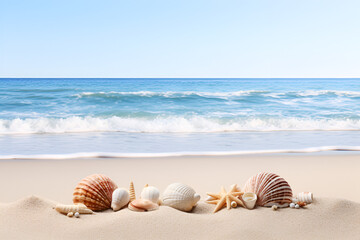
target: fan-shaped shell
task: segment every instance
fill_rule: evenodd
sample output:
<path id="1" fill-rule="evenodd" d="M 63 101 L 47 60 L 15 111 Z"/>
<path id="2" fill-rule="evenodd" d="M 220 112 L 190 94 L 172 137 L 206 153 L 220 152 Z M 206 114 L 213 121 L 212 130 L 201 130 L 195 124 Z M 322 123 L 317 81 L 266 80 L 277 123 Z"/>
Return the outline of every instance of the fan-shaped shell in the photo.
<path id="1" fill-rule="evenodd" d="M 184 184 L 178 183 L 173 183 L 168 186 L 165 190 L 163 194 L 163 205 L 169 206 L 182 211 L 191 211 L 192 209 L 200 199 L 200 195 L 196 194 L 195 190 L 188 186 Z"/>
<path id="2" fill-rule="evenodd" d="M 118 211 L 119 210 L 123 207 L 128 204 L 130 200 L 130 196 L 128 190 L 123 188 L 119 188 L 115 189 L 112 195 L 112 200 L 111 207 L 114 211 Z"/>
<path id="3" fill-rule="evenodd" d="M 99 174 L 93 174 L 81 180 L 77 185 L 74 191 L 73 196 L 73 200 L 74 204 L 82 203 L 92 210 L 97 211 L 105 210 L 111 208 L 112 196 L 113 191 L 118 187 L 109 177 Z"/>
<path id="4" fill-rule="evenodd" d="M 272 205 L 276 205 L 279 207 L 287 207 L 292 201 L 292 190 L 290 186 L 287 181 L 276 174 L 263 172 L 253 176 L 246 182 L 243 191 L 246 192 L 252 192 L 256 194 L 258 199 L 256 205 L 260 206 L 271 207 Z"/>

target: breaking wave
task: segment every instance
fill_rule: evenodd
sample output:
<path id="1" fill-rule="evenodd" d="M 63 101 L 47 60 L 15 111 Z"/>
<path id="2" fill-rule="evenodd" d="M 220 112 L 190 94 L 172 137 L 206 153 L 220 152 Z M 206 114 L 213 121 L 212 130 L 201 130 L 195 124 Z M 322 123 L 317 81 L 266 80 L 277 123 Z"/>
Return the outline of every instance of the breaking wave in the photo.
<path id="1" fill-rule="evenodd" d="M 0 134 L 39 133 L 61 133 L 84 132 L 103 132 L 164 133 L 184 133 L 201 132 L 205 133 L 216 132 L 257 131 L 309 131 L 313 130 L 332 131 L 341 130 L 345 131 L 356 130 L 360 130 L 360 119 L 313 119 L 291 118 L 235 118 L 231 119 L 215 118 L 209 118 L 200 116 L 186 117 L 175 116 L 171 117 L 142 118 L 128 117 L 117 117 L 115 116 L 107 118 L 93 117 L 86 117 L 50 118 L 30 118 L 20 119 L 20 118 L 9 120 L 0 119 Z"/>

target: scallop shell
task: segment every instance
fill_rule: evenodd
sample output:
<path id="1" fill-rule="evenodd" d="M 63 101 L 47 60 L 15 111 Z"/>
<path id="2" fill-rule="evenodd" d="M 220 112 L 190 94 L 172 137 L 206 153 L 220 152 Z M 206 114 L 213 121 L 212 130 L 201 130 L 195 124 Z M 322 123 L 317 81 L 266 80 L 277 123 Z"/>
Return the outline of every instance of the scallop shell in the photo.
<path id="1" fill-rule="evenodd" d="M 152 201 L 154 203 L 158 203 L 159 201 L 160 191 L 155 187 L 146 185 L 143 189 L 141 193 L 141 199 L 144 199 Z"/>
<path id="2" fill-rule="evenodd" d="M 144 199 L 136 199 L 129 203 L 129 204 L 128 208 L 133 211 L 136 211 L 141 212 L 157 210 L 159 207 L 157 204 L 152 202 L 152 201 Z"/>
<path id="3" fill-rule="evenodd" d="M 85 205 L 90 209 L 94 211 L 98 211 L 105 210 L 111 208 L 112 196 L 113 191 L 118 187 L 109 177 L 99 174 L 93 174 L 81 180 L 76 187 L 73 194 L 73 200 L 74 204 L 81 203 Z"/>
<path id="4" fill-rule="evenodd" d="M 288 182 L 279 176 L 273 173 L 268 173 L 264 172 L 253 176 L 246 182 L 243 191 L 246 192 L 252 192 L 256 194 L 258 199 L 256 205 L 260 206 L 271 207 L 272 205 L 276 205 L 279 207 L 287 207 L 292 201 L 292 190 Z"/>
<path id="5" fill-rule="evenodd" d="M 128 204 L 130 200 L 130 196 L 128 190 L 123 188 L 119 188 L 115 189 L 112 195 L 112 200 L 111 207 L 114 211 L 118 211 L 119 210 L 123 207 Z"/>
<path id="6" fill-rule="evenodd" d="M 188 186 L 184 184 L 178 183 L 173 183 L 168 186 L 165 190 L 163 194 L 163 205 L 169 206 L 182 211 L 186 211 L 187 212 L 192 210 L 192 209 L 197 203 L 200 199 L 200 195 L 196 194 L 195 190 Z"/>

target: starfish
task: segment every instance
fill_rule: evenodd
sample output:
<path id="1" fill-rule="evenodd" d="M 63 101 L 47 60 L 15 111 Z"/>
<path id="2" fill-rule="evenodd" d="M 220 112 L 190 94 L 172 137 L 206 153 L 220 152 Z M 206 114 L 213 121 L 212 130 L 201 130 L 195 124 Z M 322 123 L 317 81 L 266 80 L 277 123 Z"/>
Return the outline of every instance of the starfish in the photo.
<path id="1" fill-rule="evenodd" d="M 236 183 L 229 188 L 231 189 L 228 193 L 222 185 L 220 193 L 217 194 L 213 193 L 208 193 L 206 194 L 213 198 L 213 200 L 209 200 L 205 202 L 211 204 L 216 204 L 216 206 L 214 210 L 214 213 L 218 211 L 224 207 L 226 205 L 228 211 L 231 207 L 231 202 L 234 201 L 240 206 L 245 207 L 243 203 L 238 197 L 243 195 L 244 193 L 242 192 L 238 189 Z"/>

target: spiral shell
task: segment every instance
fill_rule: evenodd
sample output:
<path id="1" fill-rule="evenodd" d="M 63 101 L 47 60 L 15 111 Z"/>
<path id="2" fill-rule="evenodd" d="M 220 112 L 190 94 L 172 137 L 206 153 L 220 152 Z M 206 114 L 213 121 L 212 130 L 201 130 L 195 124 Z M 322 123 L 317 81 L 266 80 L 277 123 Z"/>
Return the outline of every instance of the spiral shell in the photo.
<path id="1" fill-rule="evenodd" d="M 141 193 L 141 199 L 144 199 L 152 201 L 154 203 L 158 203 L 159 201 L 160 192 L 156 187 L 145 185 Z"/>
<path id="2" fill-rule="evenodd" d="M 297 200 L 302 202 L 306 202 L 304 203 L 309 204 L 313 202 L 313 193 L 309 192 L 300 192 L 302 193 L 298 193 L 296 197 Z"/>
<path id="3" fill-rule="evenodd" d="M 128 204 L 130 200 L 130 196 L 128 190 L 123 188 L 119 188 L 115 189 L 112 195 L 112 200 L 111 207 L 114 211 L 118 211 L 119 210 L 123 207 Z"/>
<path id="4" fill-rule="evenodd" d="M 178 183 L 173 183 L 168 186 L 165 190 L 163 194 L 163 205 L 169 206 L 182 211 L 186 211 L 187 212 L 192 210 L 192 209 L 197 203 L 200 199 L 200 195 L 196 194 L 195 190 L 188 186 L 184 184 Z"/>
<path id="5" fill-rule="evenodd" d="M 252 192 L 256 194 L 258 199 L 256 205 L 260 206 L 271 207 L 272 205 L 276 205 L 279 207 L 287 207 L 292 201 L 292 190 L 288 182 L 279 176 L 273 173 L 268 173 L 264 172 L 253 176 L 246 182 L 243 191 L 248 192 Z"/>
<path id="6" fill-rule="evenodd" d="M 94 211 L 98 211 L 105 210 L 111 208 L 112 196 L 113 191 L 118 187 L 109 177 L 99 174 L 93 174 L 81 180 L 76 187 L 73 193 L 73 200 L 74 204 L 82 203 L 90 209 Z"/>

